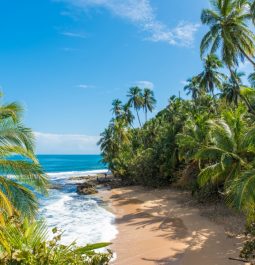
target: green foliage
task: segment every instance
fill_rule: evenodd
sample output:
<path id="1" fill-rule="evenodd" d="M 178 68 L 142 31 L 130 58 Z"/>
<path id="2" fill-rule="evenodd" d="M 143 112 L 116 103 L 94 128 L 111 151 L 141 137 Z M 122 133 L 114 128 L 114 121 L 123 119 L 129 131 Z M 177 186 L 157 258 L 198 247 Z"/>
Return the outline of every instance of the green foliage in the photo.
<path id="1" fill-rule="evenodd" d="M 44 222 L 31 222 L 26 219 L 21 223 L 14 221 L 10 221 L 5 227 L 1 227 L 0 232 L 0 264 L 13 265 L 37 265 L 46 264 L 65 265 L 101 265 L 108 264 L 112 256 L 111 252 L 99 253 L 95 251 L 95 250 L 109 246 L 109 243 L 102 243 L 87 245 L 83 247 L 79 247 L 75 243 L 65 246 L 60 243 L 62 234 L 55 228 L 52 230 L 54 237 L 49 241 L 46 240 L 47 234 L 47 228 Z"/>
<path id="2" fill-rule="evenodd" d="M 36 213 L 38 205 L 37 204 L 36 198 L 32 191 L 20 183 L 24 183 L 35 188 L 39 192 L 47 193 L 47 179 L 40 166 L 34 153 L 34 137 L 31 129 L 25 127 L 21 122 L 22 108 L 18 103 L 13 103 L 9 104 L 4 104 L 0 106 L 0 208 L 0 223 L 4 225 L 6 218 L 16 215 L 32 218 Z M 18 155 L 19 159 L 12 160 L 12 155 Z"/>

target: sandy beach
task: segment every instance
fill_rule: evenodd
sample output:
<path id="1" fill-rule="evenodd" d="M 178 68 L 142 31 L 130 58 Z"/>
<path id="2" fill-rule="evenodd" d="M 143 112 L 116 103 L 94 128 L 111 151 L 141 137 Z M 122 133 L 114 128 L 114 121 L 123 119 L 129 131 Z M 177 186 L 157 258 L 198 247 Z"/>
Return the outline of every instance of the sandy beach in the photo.
<path id="1" fill-rule="evenodd" d="M 116 222 L 119 233 L 112 246 L 112 250 L 117 253 L 117 259 L 112 263 L 116 265 L 164 265 L 168 264 L 177 265 L 229 265 L 244 264 L 243 262 L 231 260 L 229 258 L 238 258 L 238 247 L 240 247 L 240 242 L 235 238 L 227 235 L 225 226 L 214 221 L 203 215 L 203 211 L 197 207 L 193 206 L 188 203 L 190 194 L 180 191 L 166 189 L 160 190 L 150 190 L 140 187 L 129 187 L 116 189 L 109 191 L 107 196 L 111 203 L 113 211 L 116 215 Z M 235 225 L 234 217 L 227 215 L 221 216 L 220 220 L 224 220 L 227 225 L 231 219 Z"/>

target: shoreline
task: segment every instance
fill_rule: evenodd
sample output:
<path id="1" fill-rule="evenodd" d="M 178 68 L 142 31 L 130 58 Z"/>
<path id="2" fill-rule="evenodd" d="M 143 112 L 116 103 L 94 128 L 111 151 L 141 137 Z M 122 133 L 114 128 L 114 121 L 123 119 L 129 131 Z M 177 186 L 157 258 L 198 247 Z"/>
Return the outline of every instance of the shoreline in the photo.
<path id="1" fill-rule="evenodd" d="M 241 240 L 229 235 L 226 227 L 231 219 L 233 223 L 240 222 L 241 218 L 229 215 L 224 219 L 226 223 L 217 224 L 217 219 L 212 221 L 204 213 L 208 213 L 208 209 L 205 211 L 194 205 L 189 200 L 190 195 L 184 191 L 169 189 L 148 189 L 143 187 L 131 186 L 104 191 L 99 193 L 99 197 L 109 203 L 109 208 L 115 215 L 115 224 L 117 227 L 118 233 L 112 243 L 111 249 L 116 254 L 117 258 L 110 264 L 119 265 L 151 265 L 155 264 L 162 265 L 170 264 L 177 265 L 230 265 L 240 264 L 240 262 L 229 260 L 229 258 L 238 258 L 241 244 Z"/>

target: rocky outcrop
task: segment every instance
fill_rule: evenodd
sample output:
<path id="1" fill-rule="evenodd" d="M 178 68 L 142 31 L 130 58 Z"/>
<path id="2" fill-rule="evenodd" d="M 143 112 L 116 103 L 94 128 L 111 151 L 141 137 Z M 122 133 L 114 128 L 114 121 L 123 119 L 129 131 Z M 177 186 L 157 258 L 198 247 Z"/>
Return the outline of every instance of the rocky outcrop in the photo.
<path id="1" fill-rule="evenodd" d="M 77 187 L 77 193 L 80 195 L 90 195 L 98 193 L 98 190 L 97 192 L 96 186 L 90 183 L 81 183 L 83 184 L 78 184 Z"/>

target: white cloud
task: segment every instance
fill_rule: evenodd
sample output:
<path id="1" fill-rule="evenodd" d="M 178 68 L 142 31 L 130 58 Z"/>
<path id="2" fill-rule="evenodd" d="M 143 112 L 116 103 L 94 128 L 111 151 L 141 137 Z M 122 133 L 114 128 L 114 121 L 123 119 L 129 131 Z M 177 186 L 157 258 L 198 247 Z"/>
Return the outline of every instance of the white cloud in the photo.
<path id="1" fill-rule="evenodd" d="M 108 10 L 115 15 L 122 18 L 128 20 L 136 25 L 142 30 L 148 33 L 149 37 L 146 39 L 156 42 L 166 42 L 171 45 L 188 46 L 192 45 L 194 38 L 194 33 L 199 29 L 199 24 L 184 22 L 179 23 L 175 28 L 171 28 L 162 22 L 158 20 L 156 16 L 155 11 L 151 5 L 150 0 L 107 0 L 54 0 L 59 1 L 66 2 L 76 7 L 86 10 L 93 7 L 96 8 L 103 8 Z"/>
<path id="2" fill-rule="evenodd" d="M 153 89 L 154 88 L 154 84 L 150 81 L 138 81 L 134 84 L 142 88 L 146 88 Z"/>
<path id="3" fill-rule="evenodd" d="M 185 86 L 189 83 L 188 82 L 184 80 L 183 80 L 179 82 L 181 83 L 181 84 Z"/>
<path id="4" fill-rule="evenodd" d="M 64 31 L 66 32 L 61 32 L 61 34 L 68 37 L 79 38 L 86 38 L 86 35 L 83 33 L 79 33 Z"/>
<path id="5" fill-rule="evenodd" d="M 55 134 L 49 133 L 35 132 L 36 142 L 36 152 L 39 154 L 99 154 L 99 147 L 96 145 L 100 137 L 98 136 L 91 136 L 76 134 Z"/>
<path id="6" fill-rule="evenodd" d="M 92 85 L 84 84 L 81 84 L 77 85 L 78 88 L 87 89 L 95 87 Z"/>

